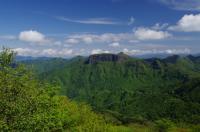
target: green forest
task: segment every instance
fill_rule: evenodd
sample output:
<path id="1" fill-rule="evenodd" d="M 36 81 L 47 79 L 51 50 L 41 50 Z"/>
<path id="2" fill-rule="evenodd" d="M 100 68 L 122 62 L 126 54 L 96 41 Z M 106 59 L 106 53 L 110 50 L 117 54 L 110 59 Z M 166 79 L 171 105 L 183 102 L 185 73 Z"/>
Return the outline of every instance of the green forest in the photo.
<path id="1" fill-rule="evenodd" d="M 45 131 L 60 132 L 64 131 L 69 132 L 169 132 L 200 132 L 200 57 L 196 56 L 179 56 L 175 55 L 162 59 L 155 58 L 149 59 L 140 59 L 128 56 L 122 53 L 116 55 L 108 54 L 91 55 L 90 57 L 83 57 L 79 56 L 71 59 L 53 58 L 17 61 L 16 53 L 8 49 L 3 49 L 0 54 L 0 131 L 7 132 L 12 131 L 16 132 L 27 131 Z M 117 56 L 117 60 L 112 58 Z"/>

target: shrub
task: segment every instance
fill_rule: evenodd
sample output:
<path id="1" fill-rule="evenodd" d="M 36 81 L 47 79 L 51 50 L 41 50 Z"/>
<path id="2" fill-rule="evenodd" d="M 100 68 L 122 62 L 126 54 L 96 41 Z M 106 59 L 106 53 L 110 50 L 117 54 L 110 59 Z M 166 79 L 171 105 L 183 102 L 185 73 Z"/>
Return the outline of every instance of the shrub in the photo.
<path id="1" fill-rule="evenodd" d="M 164 119 L 159 120 L 155 121 L 155 127 L 156 131 L 161 132 L 167 132 L 172 126 L 173 128 L 173 124 L 170 120 Z"/>

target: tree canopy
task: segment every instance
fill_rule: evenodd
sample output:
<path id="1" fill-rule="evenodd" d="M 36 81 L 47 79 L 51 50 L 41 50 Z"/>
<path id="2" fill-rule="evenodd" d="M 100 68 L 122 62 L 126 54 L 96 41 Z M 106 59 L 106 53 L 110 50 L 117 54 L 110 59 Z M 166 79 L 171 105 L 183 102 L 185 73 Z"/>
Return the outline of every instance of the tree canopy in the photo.
<path id="1" fill-rule="evenodd" d="M 4 49 L 0 54 L 0 130 L 3 131 L 62 131 L 66 130 L 73 131 L 89 132 L 98 131 L 107 131 L 107 126 L 103 119 L 100 115 L 95 114 L 88 105 L 71 101 L 66 97 L 57 95 L 55 90 L 59 87 L 39 82 L 30 71 L 26 69 L 23 65 L 15 62 L 15 53 L 8 49 Z"/>

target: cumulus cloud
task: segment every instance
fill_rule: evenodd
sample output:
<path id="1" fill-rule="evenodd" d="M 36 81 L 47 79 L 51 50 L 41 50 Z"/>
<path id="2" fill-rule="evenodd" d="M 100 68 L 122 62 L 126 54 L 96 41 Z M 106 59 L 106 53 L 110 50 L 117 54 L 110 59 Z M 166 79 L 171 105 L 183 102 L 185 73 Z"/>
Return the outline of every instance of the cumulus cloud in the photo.
<path id="1" fill-rule="evenodd" d="M 134 32 L 135 37 L 140 40 L 156 40 L 165 39 L 171 37 L 172 35 L 166 31 L 160 31 L 147 28 L 140 27 L 142 28 L 137 28 Z"/>
<path id="2" fill-rule="evenodd" d="M 159 2 L 168 6 L 173 9 L 179 10 L 183 10 L 196 11 L 200 11 L 200 1 L 198 0 L 158 0 Z"/>
<path id="3" fill-rule="evenodd" d="M 192 14 L 188 15 L 187 14 L 183 16 L 178 22 L 175 26 L 171 26 L 167 29 L 177 31 L 192 32 L 200 32 L 200 14 L 195 14 L 197 15 Z"/>
<path id="4" fill-rule="evenodd" d="M 45 35 L 37 31 L 31 30 L 27 30 L 29 31 L 24 31 L 20 32 L 19 36 L 19 40 L 28 42 L 41 43 L 48 41 L 47 40 L 45 37 Z"/>

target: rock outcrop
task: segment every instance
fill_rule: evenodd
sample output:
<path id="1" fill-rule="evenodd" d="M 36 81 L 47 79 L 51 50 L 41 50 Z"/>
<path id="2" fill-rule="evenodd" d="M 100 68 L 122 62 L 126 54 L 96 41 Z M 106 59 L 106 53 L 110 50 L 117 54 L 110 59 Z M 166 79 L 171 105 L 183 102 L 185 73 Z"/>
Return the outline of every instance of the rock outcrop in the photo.
<path id="1" fill-rule="evenodd" d="M 120 62 L 128 59 L 129 57 L 130 56 L 123 54 L 125 53 L 113 54 L 105 53 L 103 54 L 96 54 L 89 56 L 86 62 L 86 63 L 90 64 L 94 64 L 100 62 Z"/>

